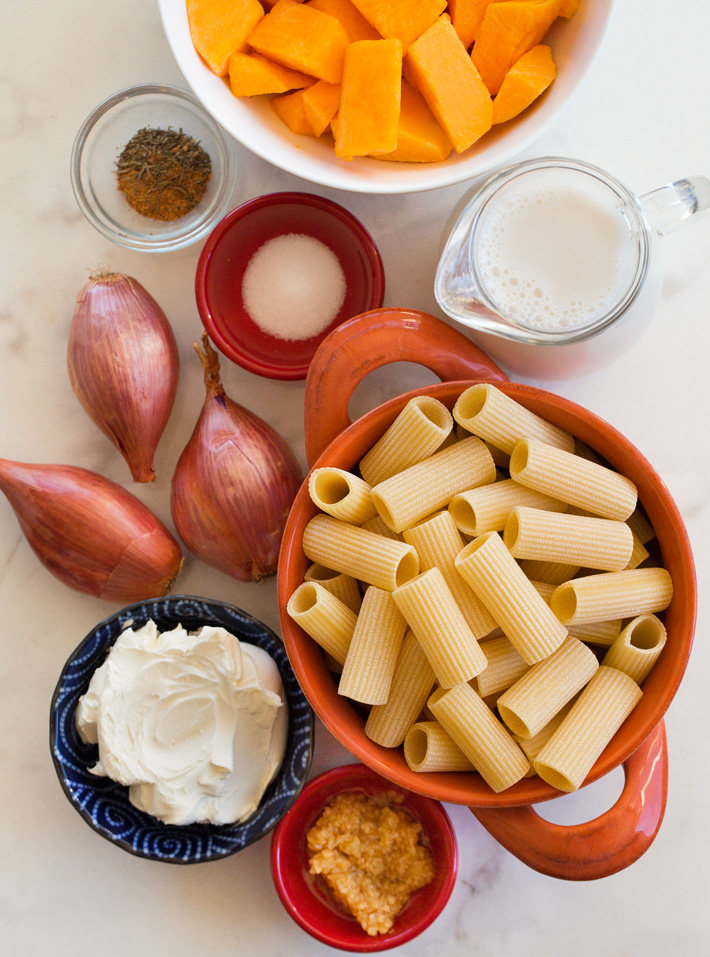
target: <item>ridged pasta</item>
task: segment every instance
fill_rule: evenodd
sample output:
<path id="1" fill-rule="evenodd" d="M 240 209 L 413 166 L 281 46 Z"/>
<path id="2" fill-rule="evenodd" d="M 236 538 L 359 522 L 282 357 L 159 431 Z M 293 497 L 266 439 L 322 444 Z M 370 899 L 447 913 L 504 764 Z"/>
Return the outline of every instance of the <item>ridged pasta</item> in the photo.
<path id="1" fill-rule="evenodd" d="M 624 627 L 605 655 L 602 664 L 622 671 L 631 677 L 637 684 L 642 685 L 665 646 L 667 634 L 663 622 L 655 615 L 649 614 L 636 617 Z"/>
<path id="2" fill-rule="evenodd" d="M 412 631 L 408 630 L 405 635 L 396 664 L 387 702 L 372 707 L 365 725 L 365 734 L 376 743 L 385 747 L 397 747 L 403 743 L 407 731 L 415 722 L 422 710 L 435 682 L 434 673 L 422 649 Z"/>
<path id="3" fill-rule="evenodd" d="M 525 506 L 557 512 L 565 512 L 567 504 L 523 486 L 511 479 L 505 479 L 490 484 L 456 494 L 449 503 L 448 509 L 459 531 L 469 536 L 478 536 L 488 531 L 503 531 L 510 512 L 517 506 Z"/>
<path id="4" fill-rule="evenodd" d="M 355 525 L 361 525 L 378 514 L 372 500 L 370 487 L 362 478 L 342 469 L 331 467 L 314 468 L 309 477 L 308 486 L 310 498 L 321 510 L 334 517 Z"/>
<path id="5" fill-rule="evenodd" d="M 663 610 L 670 604 L 673 593 L 673 583 L 670 575 L 665 568 L 647 568 L 601 573 L 574 579 L 557 587 L 551 599 L 550 606 L 561 622 L 570 625 L 653 613 Z"/>
<path id="6" fill-rule="evenodd" d="M 338 688 L 339 693 L 359 702 L 374 705 L 384 704 L 389 696 L 392 679 L 406 629 L 406 622 L 389 591 L 370 586 L 365 593 L 343 668 Z"/>
<path id="7" fill-rule="evenodd" d="M 451 737 L 437 721 L 423 721 L 415 724 L 407 731 L 404 741 L 404 757 L 410 769 L 417 772 L 475 772 L 474 766 Z"/>
<path id="8" fill-rule="evenodd" d="M 286 610 L 292 619 L 331 656 L 342 665 L 345 661 L 357 620 L 357 615 L 339 599 L 317 582 L 303 582 L 293 593 L 289 599 Z"/>

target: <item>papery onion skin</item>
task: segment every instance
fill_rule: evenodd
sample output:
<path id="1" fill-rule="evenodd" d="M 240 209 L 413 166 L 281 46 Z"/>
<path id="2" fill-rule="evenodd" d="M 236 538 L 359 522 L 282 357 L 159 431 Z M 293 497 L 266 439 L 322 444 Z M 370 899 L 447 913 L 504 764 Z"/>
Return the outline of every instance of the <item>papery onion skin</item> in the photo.
<path id="1" fill-rule="evenodd" d="M 219 378 L 219 366 L 216 354 L 203 334 L 204 353 L 195 345 L 204 367 L 207 396 L 193 433 L 179 460 L 172 480 L 171 505 L 173 520 L 180 538 L 190 551 L 205 562 L 241 581 L 255 581 L 275 573 L 283 530 L 292 503 L 301 482 L 300 470 L 293 454 L 282 438 L 264 421 L 226 396 Z"/>
<path id="2" fill-rule="evenodd" d="M 158 304 L 137 280 L 118 272 L 91 277 L 79 293 L 70 330 L 68 346 L 68 368 L 72 387 L 86 413 L 117 447 L 126 460 L 136 482 L 149 482 L 155 479 L 154 454 L 173 407 L 179 375 L 179 357 L 175 338 L 167 318 Z"/>
<path id="3" fill-rule="evenodd" d="M 0 459 L 0 490 L 6 495 L 16 514 L 21 528 L 34 552 L 49 571 L 71 588 L 109 601 L 124 604 L 166 595 L 173 586 L 183 562 L 180 546 L 165 525 L 137 498 L 117 484 L 89 470 L 73 466 L 21 463 Z"/>

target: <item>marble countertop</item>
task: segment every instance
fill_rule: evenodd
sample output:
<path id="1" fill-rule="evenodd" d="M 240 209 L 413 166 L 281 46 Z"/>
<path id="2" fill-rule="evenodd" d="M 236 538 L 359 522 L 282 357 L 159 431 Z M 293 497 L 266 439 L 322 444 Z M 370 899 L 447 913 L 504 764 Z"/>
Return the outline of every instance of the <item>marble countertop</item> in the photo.
<path id="1" fill-rule="evenodd" d="M 710 276 L 710 213 L 664 240 L 666 272 L 660 307 L 637 346 L 604 369 L 587 377 L 542 384 L 593 410 L 623 432 L 655 465 L 680 507 L 695 550 L 700 596 L 697 638 L 686 675 L 667 715 L 670 781 L 665 821 L 651 849 L 630 868 L 602 881 L 571 883 L 546 877 L 528 868 L 496 843 L 465 808 L 449 806 L 461 849 L 460 873 L 452 898 L 436 924 L 400 951 L 412 957 L 441 955 L 665 957 L 669 952 L 705 953 L 710 942 L 707 792 L 710 786 L 706 733 L 697 720 L 707 701 L 709 611 L 703 586 L 710 578 L 710 443 L 698 440 L 707 432 Z M 73 199 L 68 161 L 75 132 L 94 105 L 116 90 L 145 81 L 184 83 L 167 46 L 155 2 L 69 0 L 60 4 L 28 0 L 4 5 L 0 47 L 0 455 L 13 460 L 81 464 L 128 486 L 123 460 L 89 420 L 73 395 L 66 372 L 66 340 L 77 292 L 97 265 L 134 275 L 157 298 L 172 321 L 180 346 L 183 371 L 176 407 L 156 459 L 158 481 L 136 493 L 169 524 L 169 477 L 202 405 L 202 377 L 190 345 L 200 332 L 192 286 L 198 247 L 165 256 L 148 256 L 111 245 L 86 222 Z M 134 858 L 96 836 L 69 805 L 57 781 L 48 749 L 48 707 L 64 659 L 91 627 L 115 607 L 68 590 L 39 564 L 22 536 L 11 508 L 0 497 L 0 949 L 7 955 L 171 955 L 311 955 L 329 951 L 302 932 L 282 909 L 270 880 L 268 838 L 227 860 L 187 868 L 165 866 Z M 572 105 L 526 155 L 558 154 L 584 159 L 610 170 L 639 194 L 685 175 L 710 173 L 710 128 L 705 119 L 710 87 L 706 65 L 710 11 L 702 0 L 685 0 L 671 11 L 658 1 L 623 0 L 595 71 Z M 326 194 L 358 215 L 380 246 L 387 275 L 386 303 L 438 313 L 431 288 L 444 224 L 467 184 L 429 193 L 387 197 L 341 193 L 304 183 L 239 148 L 240 174 L 233 204 L 278 188 Z M 224 361 L 224 381 L 229 395 L 267 417 L 305 462 L 301 414 L 303 383 L 260 379 Z M 195 560 L 187 560 L 179 591 L 232 601 L 278 629 L 274 582 L 242 585 Z M 538 808 L 549 819 L 566 824 L 595 817 L 616 799 L 624 777 L 619 768 L 599 783 Z M 356 415 L 402 391 L 434 380 L 418 366 L 397 365 L 372 375 L 352 399 Z M 319 724 L 312 774 L 350 758 Z"/>

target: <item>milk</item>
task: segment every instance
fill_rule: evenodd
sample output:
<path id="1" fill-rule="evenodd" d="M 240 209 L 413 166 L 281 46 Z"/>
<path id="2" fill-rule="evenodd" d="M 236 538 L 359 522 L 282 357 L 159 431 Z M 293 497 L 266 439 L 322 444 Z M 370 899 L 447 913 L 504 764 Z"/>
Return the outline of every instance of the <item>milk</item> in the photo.
<path id="1" fill-rule="evenodd" d="M 604 184 L 589 176 L 569 175 L 571 171 L 561 169 L 520 176 L 500 189 L 482 209 L 476 228 L 476 266 L 482 291 L 497 311 L 519 326 L 542 333 L 557 333 L 583 329 L 603 319 L 622 300 L 634 281 L 638 265 L 638 245 L 624 211 L 615 194 Z"/>

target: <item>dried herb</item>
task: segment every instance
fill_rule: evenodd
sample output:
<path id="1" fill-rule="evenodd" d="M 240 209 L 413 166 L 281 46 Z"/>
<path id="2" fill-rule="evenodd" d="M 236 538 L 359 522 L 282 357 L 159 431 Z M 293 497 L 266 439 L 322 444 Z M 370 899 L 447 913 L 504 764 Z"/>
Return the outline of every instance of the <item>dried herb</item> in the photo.
<path id="1" fill-rule="evenodd" d="M 124 147 L 117 161 L 116 168 L 119 189 L 133 208 L 148 218 L 165 221 L 175 220 L 189 213 L 203 199 L 211 174 L 211 161 L 208 154 L 193 137 L 173 129 L 144 128 L 139 130 Z"/>

